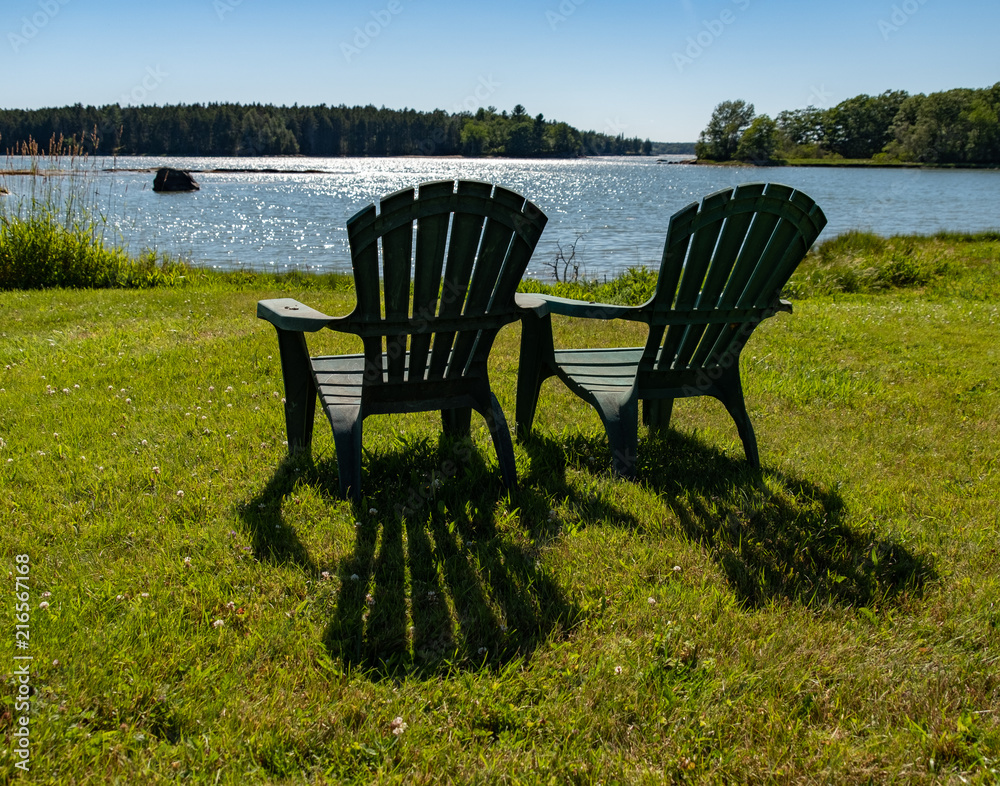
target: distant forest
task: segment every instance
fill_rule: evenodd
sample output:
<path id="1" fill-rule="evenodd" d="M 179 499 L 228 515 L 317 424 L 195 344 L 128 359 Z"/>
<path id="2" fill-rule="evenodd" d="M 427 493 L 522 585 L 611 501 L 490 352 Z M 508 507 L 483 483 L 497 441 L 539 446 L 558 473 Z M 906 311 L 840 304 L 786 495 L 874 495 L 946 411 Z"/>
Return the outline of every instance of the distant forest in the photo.
<path id="1" fill-rule="evenodd" d="M 935 93 L 910 95 L 905 91 L 887 91 L 878 96 L 858 95 L 827 109 L 813 108 L 781 111 L 774 120 L 765 114 L 757 115 L 752 104 L 742 100 L 725 101 L 717 105 L 695 148 L 699 158 L 714 161 L 740 160 L 763 164 L 776 159 L 867 159 L 882 163 L 916 163 L 940 165 L 993 166 L 1000 164 L 1000 82 L 983 89 L 959 88 Z"/>
<path id="2" fill-rule="evenodd" d="M 298 155 L 309 156 L 367 156 L 446 155 L 526 157 L 567 157 L 601 155 L 658 155 L 694 152 L 694 143 L 654 143 L 647 139 L 579 130 L 563 122 L 547 120 L 541 114 L 531 117 L 520 103 L 510 112 L 483 107 L 474 113 L 419 112 L 411 109 L 395 110 L 372 107 L 211 104 L 123 107 L 117 104 L 100 107 L 76 105 L 67 107 L 32 110 L 0 110 L 0 146 L 10 154 L 32 140 L 45 149 L 53 138 L 77 146 L 84 154 L 99 155 L 252 156 Z"/>

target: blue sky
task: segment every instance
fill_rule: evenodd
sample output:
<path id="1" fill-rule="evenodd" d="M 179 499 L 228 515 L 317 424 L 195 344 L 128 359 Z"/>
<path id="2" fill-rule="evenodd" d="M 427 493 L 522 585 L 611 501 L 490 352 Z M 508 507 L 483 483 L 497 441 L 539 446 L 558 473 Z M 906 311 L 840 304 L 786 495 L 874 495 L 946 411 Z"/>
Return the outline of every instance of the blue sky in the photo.
<path id="1" fill-rule="evenodd" d="M 422 0 L 279 3 L 268 0 L 180 0 L 176 2 L 94 0 L 4 0 L 0 14 L 0 108 L 33 108 L 71 104 L 163 104 L 223 101 L 286 104 L 371 104 L 393 108 L 458 110 L 492 105 L 505 110 L 522 103 L 529 111 L 582 128 L 666 141 L 694 141 L 718 102 L 741 97 L 772 116 L 784 109 L 831 106 L 854 95 L 896 89 L 925 93 L 957 87 L 986 87 L 1000 80 L 1000 4 L 992 0 L 823 0 L 667 0 L 655 4 L 623 0 L 514 0 L 486 3 Z"/>

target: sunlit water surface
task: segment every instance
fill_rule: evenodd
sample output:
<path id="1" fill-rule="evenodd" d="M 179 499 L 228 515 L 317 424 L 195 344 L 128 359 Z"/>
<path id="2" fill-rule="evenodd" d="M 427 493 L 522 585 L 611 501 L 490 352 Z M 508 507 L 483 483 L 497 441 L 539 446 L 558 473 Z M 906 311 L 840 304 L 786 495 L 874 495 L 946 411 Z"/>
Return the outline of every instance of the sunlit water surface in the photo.
<path id="1" fill-rule="evenodd" d="M 528 276 L 550 279 L 559 243 L 566 254 L 577 237 L 576 256 L 586 277 L 608 277 L 634 265 L 658 265 L 669 216 L 689 203 L 722 188 L 753 181 L 781 182 L 806 192 L 822 207 L 829 221 L 824 238 L 855 228 L 884 234 L 1000 229 L 1000 171 L 958 170 L 703 167 L 661 163 L 654 158 L 593 158 L 573 160 L 519 160 L 428 158 L 157 158 L 87 161 L 89 187 L 96 191 L 95 204 L 107 216 L 109 232 L 135 252 L 148 247 L 187 259 L 201 266 L 284 270 L 294 268 L 327 271 L 350 271 L 346 219 L 379 197 L 424 181 L 463 178 L 497 183 L 527 196 L 550 217 L 529 269 Z M 253 171 L 196 172 L 201 191 L 176 195 L 152 192 L 153 171 L 162 165 L 191 170 L 244 169 Z M 26 190 L 28 178 L 9 176 L 2 179 L 14 199 Z"/>

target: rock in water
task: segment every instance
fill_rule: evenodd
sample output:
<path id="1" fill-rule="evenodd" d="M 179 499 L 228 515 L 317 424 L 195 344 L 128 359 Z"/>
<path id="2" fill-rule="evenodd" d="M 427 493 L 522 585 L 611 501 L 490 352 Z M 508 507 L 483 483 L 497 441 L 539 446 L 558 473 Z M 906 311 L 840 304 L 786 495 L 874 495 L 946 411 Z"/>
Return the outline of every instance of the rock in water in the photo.
<path id="1" fill-rule="evenodd" d="M 170 168 L 160 168 L 155 177 L 153 186 L 153 190 L 157 192 L 176 192 L 195 191 L 200 189 L 200 187 L 193 177 L 187 172 Z"/>

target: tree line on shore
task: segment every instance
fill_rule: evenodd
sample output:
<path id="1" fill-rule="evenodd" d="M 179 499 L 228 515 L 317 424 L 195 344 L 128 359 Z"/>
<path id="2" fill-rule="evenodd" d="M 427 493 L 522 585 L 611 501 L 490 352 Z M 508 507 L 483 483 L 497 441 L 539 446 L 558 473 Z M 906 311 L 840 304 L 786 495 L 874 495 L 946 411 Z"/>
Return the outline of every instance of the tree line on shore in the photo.
<path id="1" fill-rule="evenodd" d="M 807 159 L 829 158 L 872 159 L 879 162 L 906 162 L 930 164 L 1000 165 L 1000 81 L 987 89 L 962 88 L 933 93 L 909 95 L 906 91 L 887 91 L 875 97 L 863 93 L 828 109 L 808 108 L 782 111 L 773 119 L 766 114 L 756 115 L 753 104 L 742 100 L 726 101 L 717 105 L 695 148 L 698 158 L 716 161 L 741 160 L 760 164 L 777 159 Z"/>
<path id="2" fill-rule="evenodd" d="M 492 107 L 454 114 L 438 110 L 422 112 L 411 109 L 395 110 L 373 107 L 212 104 L 154 106 L 73 106 L 32 110 L 0 109 L 0 142 L 11 154 L 32 140 L 42 143 L 61 138 L 89 155 L 140 155 L 271 156 L 275 155 L 350 156 L 450 155 L 528 157 L 598 155 L 647 155 L 671 152 L 670 146 L 620 134 L 581 131 L 565 123 L 545 119 L 542 114 L 531 117 L 520 103 L 510 112 Z"/>

